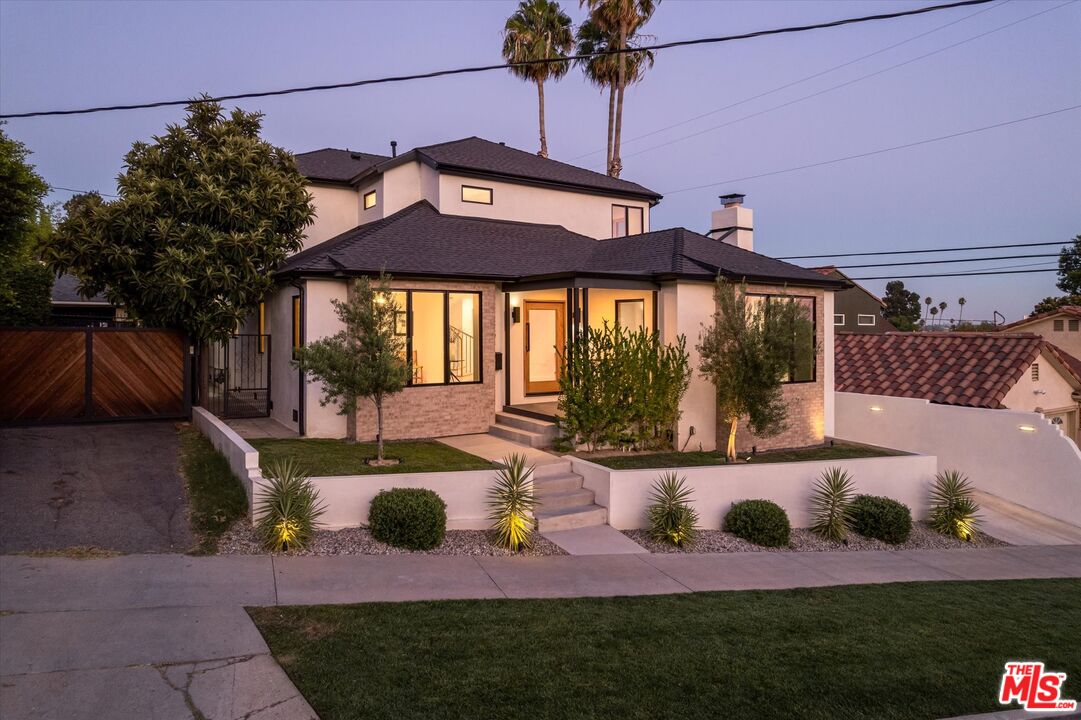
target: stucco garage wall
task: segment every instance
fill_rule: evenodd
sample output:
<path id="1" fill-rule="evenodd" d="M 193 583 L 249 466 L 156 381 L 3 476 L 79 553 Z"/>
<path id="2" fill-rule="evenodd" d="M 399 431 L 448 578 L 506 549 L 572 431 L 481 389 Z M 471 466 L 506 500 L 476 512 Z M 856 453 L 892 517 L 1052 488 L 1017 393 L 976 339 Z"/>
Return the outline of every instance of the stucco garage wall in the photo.
<path id="1" fill-rule="evenodd" d="M 725 515 L 733 503 L 746 499 L 769 499 L 785 509 L 793 527 L 806 527 L 811 523 L 808 505 L 814 481 L 829 467 L 842 467 L 853 476 L 857 492 L 890 497 L 904 503 L 911 509 L 914 519 L 924 519 L 928 510 L 927 498 L 929 485 L 936 473 L 936 458 L 920 455 L 806 462 L 677 468 L 671 470 L 684 477 L 692 491 L 691 502 L 699 513 L 700 526 L 707 529 L 720 529 Z M 569 458 L 575 471 L 583 476 L 585 487 L 595 492 L 597 504 L 608 508 L 609 524 L 618 529 L 644 528 L 648 526 L 646 513 L 653 484 L 664 470 L 614 470 L 576 458 Z"/>
<path id="2" fill-rule="evenodd" d="M 879 444 L 937 456 L 939 469 L 956 469 L 968 475 L 977 488 L 1064 521 L 1081 525 L 1081 450 L 1056 426 L 1037 413 L 1008 410 L 992 410 L 932 404 L 925 400 L 837 392 L 837 437 L 864 443 Z"/>

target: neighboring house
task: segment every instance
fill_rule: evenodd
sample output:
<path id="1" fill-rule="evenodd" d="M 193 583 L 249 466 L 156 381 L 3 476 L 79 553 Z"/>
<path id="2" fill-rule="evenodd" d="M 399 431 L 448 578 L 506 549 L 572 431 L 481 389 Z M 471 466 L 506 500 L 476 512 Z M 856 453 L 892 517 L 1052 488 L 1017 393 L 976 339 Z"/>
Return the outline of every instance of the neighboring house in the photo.
<path id="1" fill-rule="evenodd" d="M 1022 320 L 1002 326 L 1001 331 L 1012 332 L 1020 331 L 1034 333 L 1064 350 L 1074 357 L 1081 357 L 1081 306 L 1064 306 L 1053 311 L 1030 316 Z"/>
<path id="2" fill-rule="evenodd" d="M 51 298 L 52 309 L 51 320 L 53 325 L 69 327 L 111 327 L 124 322 L 125 318 L 123 311 L 119 311 L 100 294 L 87 298 L 78 291 L 78 281 L 73 275 L 63 274 L 54 281 Z"/>
<path id="3" fill-rule="evenodd" d="M 832 321 L 835 332 L 870 333 L 883 333 L 897 330 L 883 315 L 885 304 L 881 299 L 854 281 L 844 273 L 833 266 L 811 268 L 827 277 L 851 283 L 851 287 L 835 293 L 834 310 Z"/>
<path id="4" fill-rule="evenodd" d="M 835 352 L 837 392 L 924 399 L 937 404 L 990 409 L 1007 409 L 1041 413 L 1081 446 L 1079 423 L 1081 412 L 1081 361 L 1045 339 L 1031 333 L 973 332 L 921 332 L 872 335 L 842 333 L 837 335 Z"/>
<path id="5" fill-rule="evenodd" d="M 658 331 L 667 343 L 685 334 L 694 372 L 683 402 L 676 443 L 713 450 L 717 445 L 716 403 L 712 386 L 700 376 L 695 345 L 714 310 L 713 287 L 717 274 L 747 282 L 752 294 L 797 296 L 815 320 L 817 356 L 812 367 L 796 368 L 784 391 L 791 408 L 787 432 L 765 441 L 741 433 L 741 446 L 764 448 L 820 444 L 832 430 L 833 293 L 847 284 L 753 252 L 750 213 L 739 196 L 725 196 L 725 208 L 713 211 L 710 237 L 681 228 L 652 231 L 649 211 L 662 197 L 645 187 L 477 138 L 418 148 L 396 158 L 328 149 L 297 155 L 299 167 L 310 180 L 318 216 L 305 248 L 277 270 L 278 285 L 259 313 L 260 327 L 271 335 L 271 416 L 308 437 L 342 437 L 347 423 L 333 408 L 320 406 L 320 384 L 303 379 L 290 363 L 292 348 L 334 333 L 341 329 L 330 300 L 345 298 L 351 278 L 389 273 L 402 316 L 399 325 L 413 369 L 411 385 L 385 403 L 384 420 L 387 440 L 487 432 L 503 412 L 551 418 L 558 395 L 559 353 L 586 328 L 606 322 Z M 374 406 L 364 403 L 356 419 L 360 438 L 374 437 Z"/>

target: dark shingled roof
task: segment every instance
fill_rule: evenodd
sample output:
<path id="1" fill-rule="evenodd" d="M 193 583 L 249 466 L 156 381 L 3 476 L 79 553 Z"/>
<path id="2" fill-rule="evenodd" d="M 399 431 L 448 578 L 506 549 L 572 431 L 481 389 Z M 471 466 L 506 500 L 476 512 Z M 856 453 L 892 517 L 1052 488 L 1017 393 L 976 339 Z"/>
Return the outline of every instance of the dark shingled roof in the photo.
<path id="1" fill-rule="evenodd" d="M 378 164 L 391 158 L 387 156 L 328 148 L 295 155 L 301 173 L 310 180 L 340 183 L 347 183 L 357 176 Z"/>
<path id="2" fill-rule="evenodd" d="M 74 303 L 83 304 L 90 303 L 108 306 L 109 302 L 103 295 L 98 294 L 88 298 L 80 294 L 78 290 L 79 282 L 77 278 L 69 274 L 63 274 L 54 281 L 51 297 L 52 304 L 70 304 Z"/>
<path id="3" fill-rule="evenodd" d="M 901 333 L 867 334 L 838 333 L 835 345 L 835 381 L 837 391 L 845 392 L 926 399 L 935 403 L 986 408 L 1001 408 L 1003 398 L 1045 348 L 1071 371 L 1062 351 L 1032 333 L 905 332 Z"/>
<path id="4" fill-rule="evenodd" d="M 355 182 L 368 174 L 379 173 L 398 165 L 419 160 L 441 171 L 484 175 L 500 178 L 569 187 L 655 201 L 661 199 L 661 195 L 638 184 L 554 160 L 474 136 L 458 140 L 416 148 L 395 158 L 340 150 L 327 149 L 296 155 L 300 170 L 308 179 L 347 183 Z"/>
<path id="5" fill-rule="evenodd" d="M 360 274 L 383 271 L 396 275 L 486 278 L 509 280 L 551 275 L 572 274 L 624 275 L 644 278 L 673 277 L 711 279 L 720 273 L 733 278 L 825 287 L 843 287 L 842 283 L 822 277 L 817 273 L 678 228 L 607 240 L 596 240 L 558 226 L 440 214 L 428 201 L 420 201 L 386 218 L 356 228 L 295 255 L 279 268 L 278 275 Z"/>

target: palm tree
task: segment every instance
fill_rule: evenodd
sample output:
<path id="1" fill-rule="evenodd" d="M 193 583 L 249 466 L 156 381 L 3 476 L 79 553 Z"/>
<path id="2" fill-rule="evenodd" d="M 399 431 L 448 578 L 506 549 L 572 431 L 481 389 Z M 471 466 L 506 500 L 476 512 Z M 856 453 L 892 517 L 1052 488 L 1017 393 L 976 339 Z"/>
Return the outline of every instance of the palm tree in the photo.
<path id="1" fill-rule="evenodd" d="M 946 322 L 945 311 L 947 307 L 947 301 L 941 301 L 938 305 L 939 310 L 942 316 L 942 319 L 944 323 Z"/>
<path id="2" fill-rule="evenodd" d="M 938 314 L 939 310 L 937 306 L 932 306 L 929 310 L 931 317 L 931 323 L 932 329 L 935 325 L 936 317 Z"/>
<path id="3" fill-rule="evenodd" d="M 579 0 L 581 6 L 588 6 L 590 13 L 589 21 L 595 23 L 608 39 L 608 47 L 617 51 L 632 48 L 639 31 L 649 20 L 661 0 Z M 621 62 L 617 61 L 615 88 L 616 92 L 614 125 L 611 129 L 612 149 L 608 170 L 610 176 L 618 178 L 622 168 L 620 153 L 624 92 L 627 85 L 637 80 L 644 69 L 640 63 L 637 69 L 631 68 L 631 61 L 627 59 Z M 638 55 L 638 53 L 624 53 L 623 57 Z"/>
<path id="4" fill-rule="evenodd" d="M 574 38 L 569 17 L 554 0 L 522 0 L 515 12 L 506 22 L 503 34 L 503 56 L 510 63 L 520 63 L 551 58 L 565 58 L 574 46 Z M 513 65 L 509 69 L 512 74 L 520 78 L 536 83 L 538 91 L 540 145 L 539 156 L 548 158 L 545 118 L 544 84 L 548 79 L 559 80 L 569 71 L 570 63 L 564 60 L 555 62 Z"/>
<path id="5" fill-rule="evenodd" d="M 959 306 L 959 313 L 958 322 L 961 323 L 963 316 L 963 309 L 967 301 L 964 297 L 960 297 L 957 302 Z"/>
<path id="6" fill-rule="evenodd" d="M 933 304 L 933 300 L 930 296 L 924 297 L 924 302 L 926 306 L 924 316 L 926 320 L 927 317 L 927 309 Z"/>

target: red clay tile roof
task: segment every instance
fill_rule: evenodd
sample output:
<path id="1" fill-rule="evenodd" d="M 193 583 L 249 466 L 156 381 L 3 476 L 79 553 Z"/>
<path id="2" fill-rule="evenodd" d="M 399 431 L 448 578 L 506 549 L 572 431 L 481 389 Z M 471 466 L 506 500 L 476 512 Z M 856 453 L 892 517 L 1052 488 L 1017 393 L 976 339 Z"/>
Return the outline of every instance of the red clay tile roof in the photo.
<path id="1" fill-rule="evenodd" d="M 1077 381 L 1081 384 L 1081 359 L 1078 358 L 1066 352 L 1054 344 L 1047 343 L 1046 348 L 1064 367 L 1068 371 L 1073 374 Z"/>
<path id="2" fill-rule="evenodd" d="M 987 408 L 1001 408 L 1004 396 L 1048 344 L 1039 336 L 1029 333 L 912 332 L 908 333 L 856 334 L 841 333 L 837 335 L 835 349 L 835 376 L 837 391 L 928 399 L 935 403 Z"/>
<path id="3" fill-rule="evenodd" d="M 1081 306 L 1071 305 L 1066 305 L 1051 311 L 1033 315 L 1027 317 L 1002 326 L 1001 329 L 1008 329 L 1061 314 L 1071 317 L 1081 318 Z"/>

